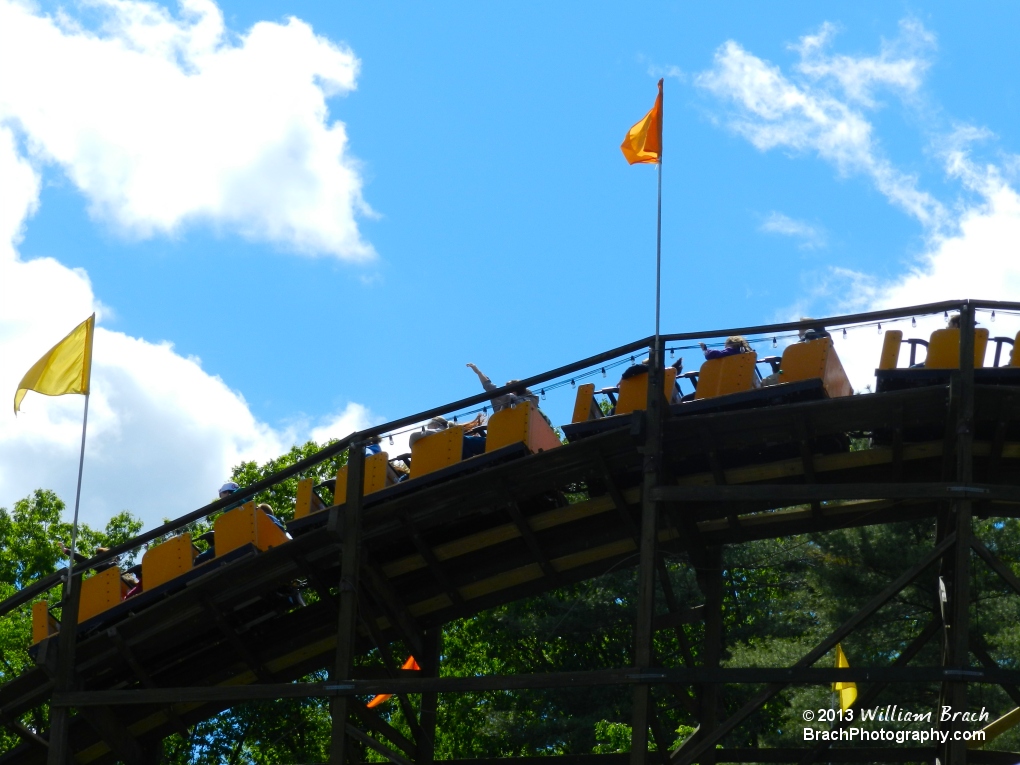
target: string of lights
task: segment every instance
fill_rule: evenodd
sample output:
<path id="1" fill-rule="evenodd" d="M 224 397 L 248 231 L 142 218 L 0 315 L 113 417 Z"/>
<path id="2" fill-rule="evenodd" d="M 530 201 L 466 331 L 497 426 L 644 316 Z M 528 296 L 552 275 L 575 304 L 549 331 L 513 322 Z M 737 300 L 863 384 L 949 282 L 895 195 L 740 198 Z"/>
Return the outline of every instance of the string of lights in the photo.
<path id="1" fill-rule="evenodd" d="M 626 365 L 633 366 L 639 362 L 638 354 L 634 354 L 622 358 L 544 385 L 536 392 L 542 401 L 546 399 L 548 393 L 567 387 L 576 388 L 578 383 L 600 375 L 606 379 L 610 370 Z M 848 339 L 848 333 L 873 327 L 880 335 L 884 327 L 900 324 L 908 321 L 914 329 L 917 325 L 916 317 L 903 317 L 901 318 L 847 325 L 837 325 L 825 328 L 832 334 L 841 333 L 843 339 Z M 772 348 L 778 349 L 780 343 L 789 340 L 800 339 L 800 332 L 787 332 L 746 338 L 750 345 L 770 344 Z M 487 416 L 492 408 L 487 404 L 473 409 L 459 412 L 446 419 L 455 424 L 459 424 L 459 419 L 472 418 L 480 414 Z M 673 359 L 678 351 L 701 350 L 701 343 L 695 344 L 667 346 L 669 357 Z M 415 425 L 388 433 L 386 437 L 391 445 L 395 437 L 424 429 L 425 425 Z M 725 340 L 705 343 L 706 348 L 724 348 Z M 998 311 L 1001 313 L 1020 316 L 1020 312 Z M 949 319 L 949 312 L 944 312 L 943 318 Z M 993 322 L 996 311 L 991 311 Z"/>

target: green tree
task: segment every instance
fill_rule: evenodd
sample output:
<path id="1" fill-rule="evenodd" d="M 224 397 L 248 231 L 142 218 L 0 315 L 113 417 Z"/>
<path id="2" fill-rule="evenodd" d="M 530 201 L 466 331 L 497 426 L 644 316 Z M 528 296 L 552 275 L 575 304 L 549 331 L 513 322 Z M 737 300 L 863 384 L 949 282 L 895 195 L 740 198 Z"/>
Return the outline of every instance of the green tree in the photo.
<path id="1" fill-rule="evenodd" d="M 63 502 L 53 491 L 38 489 L 30 496 L 15 502 L 12 509 L 0 508 L 0 601 L 38 580 L 55 572 L 67 560 L 62 548 L 70 544 L 71 524 L 62 518 L 66 508 Z M 0 619 L 0 684 L 16 677 L 31 665 L 28 649 L 31 642 L 31 607 L 30 603 Z M 125 510 L 110 519 L 103 530 L 94 530 L 86 524 L 80 524 L 77 545 L 84 554 L 92 556 L 97 546 L 111 547 L 135 536 L 143 524 L 129 512 Z M 47 717 L 44 709 L 38 709 L 22 722 L 36 731 L 45 730 Z M 0 751 L 5 751 L 21 741 L 0 727 Z M 49 596 L 51 601 L 60 596 L 58 589 Z"/>

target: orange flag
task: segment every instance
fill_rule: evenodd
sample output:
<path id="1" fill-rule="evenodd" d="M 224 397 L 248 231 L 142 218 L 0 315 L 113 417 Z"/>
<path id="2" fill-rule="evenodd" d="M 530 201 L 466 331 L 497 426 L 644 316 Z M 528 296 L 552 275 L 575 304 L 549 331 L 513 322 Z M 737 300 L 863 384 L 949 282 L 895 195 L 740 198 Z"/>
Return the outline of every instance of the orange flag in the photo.
<path id="1" fill-rule="evenodd" d="M 661 78 L 658 83 L 658 94 L 654 105 L 644 118 L 632 127 L 621 145 L 621 149 L 627 161 L 631 164 L 643 163 L 648 164 L 659 164 L 662 148 L 663 81 Z"/>
<path id="2" fill-rule="evenodd" d="M 380 705 L 391 698 L 392 694 L 382 694 L 374 696 L 368 703 L 367 708 L 373 708 Z M 420 670 L 420 668 L 413 656 L 410 656 L 404 663 L 401 668 L 405 670 Z"/>

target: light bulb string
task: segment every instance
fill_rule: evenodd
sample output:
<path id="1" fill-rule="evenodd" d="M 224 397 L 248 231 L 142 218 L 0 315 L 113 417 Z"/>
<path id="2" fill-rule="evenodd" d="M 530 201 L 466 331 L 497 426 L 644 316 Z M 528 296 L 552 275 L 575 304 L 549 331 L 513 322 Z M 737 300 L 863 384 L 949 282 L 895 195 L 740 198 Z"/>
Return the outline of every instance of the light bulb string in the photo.
<path id="1" fill-rule="evenodd" d="M 618 360 L 601 364 L 588 370 L 573 373 L 568 377 L 543 384 L 539 390 L 533 392 L 543 400 L 547 394 L 566 387 L 575 388 L 587 379 L 598 376 L 605 377 L 607 372 L 618 367 L 636 365 L 639 360 L 637 354 L 628 354 Z M 901 317 L 857 324 L 825 326 L 825 330 L 832 334 L 841 333 L 846 337 L 847 333 L 875 327 L 880 333 L 884 327 L 911 321 L 912 326 L 916 326 L 916 317 Z M 745 339 L 751 345 L 767 343 L 775 347 L 781 342 L 801 338 L 800 332 L 769 334 Z M 471 418 L 479 414 L 489 415 L 492 405 L 485 405 L 468 410 L 458 412 L 446 419 L 457 425 L 459 419 Z M 668 345 L 663 349 L 672 355 L 679 351 L 701 350 L 701 342 L 696 344 Z M 425 425 L 417 424 L 390 433 L 383 437 L 397 436 L 421 430 Z M 725 346 L 725 339 L 718 341 L 705 343 L 705 348 L 719 348 Z M 1020 312 L 1010 312 L 996 309 L 998 315 L 1020 316 Z M 992 313 L 987 310 L 981 310 L 980 313 Z"/>

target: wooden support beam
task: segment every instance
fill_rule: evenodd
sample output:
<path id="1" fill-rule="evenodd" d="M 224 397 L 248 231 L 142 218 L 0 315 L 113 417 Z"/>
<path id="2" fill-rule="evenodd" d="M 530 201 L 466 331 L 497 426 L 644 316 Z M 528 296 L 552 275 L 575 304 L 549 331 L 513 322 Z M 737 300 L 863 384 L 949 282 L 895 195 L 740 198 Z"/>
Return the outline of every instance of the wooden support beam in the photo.
<path id="1" fill-rule="evenodd" d="M 53 677 L 54 693 L 71 691 L 74 683 L 74 668 L 78 614 L 82 578 L 81 574 L 71 577 L 70 573 L 65 581 L 60 631 L 56 639 L 57 655 L 55 673 Z M 50 722 L 49 746 L 47 752 L 47 765 L 69 765 L 72 755 L 69 739 L 70 719 L 68 709 L 51 709 Z"/>
<path id="2" fill-rule="evenodd" d="M 133 651 L 124 639 L 117 628 L 113 627 L 107 630 L 106 634 L 117 648 L 118 652 L 122 655 L 136 678 L 147 688 L 154 688 L 158 687 L 151 677 L 138 660 Z M 190 731 L 170 705 L 164 705 L 163 711 L 176 728 L 178 733 L 186 740 L 190 739 Z"/>
<path id="3" fill-rule="evenodd" d="M 959 670 L 936 667 L 855 667 L 841 668 L 796 666 L 781 668 L 672 668 L 650 667 L 639 673 L 632 668 L 609 670 L 500 676 L 445 677 L 436 678 L 413 677 L 354 679 L 344 683 L 292 683 L 239 686 L 196 686 L 154 689 L 77 691 L 55 695 L 50 703 L 55 707 L 107 706 L 196 702 L 232 703 L 281 698 L 325 698 L 384 693 L 458 693 L 534 689 L 663 684 L 743 684 L 822 685 L 834 682 L 879 682 L 903 684 L 929 683 L 955 679 L 978 683 L 1020 683 L 1020 670 L 974 668 Z"/>
<path id="4" fill-rule="evenodd" d="M 810 502 L 814 500 L 826 501 L 845 500 L 943 500 L 958 501 L 963 499 L 1020 503 L 1020 487 L 979 484 L 961 482 L 941 483 L 859 484 L 819 484 L 739 485 L 716 486 L 694 485 L 660 486 L 652 489 L 652 498 L 662 502 L 730 502 L 735 501 L 772 503 L 774 508 Z"/>
<path id="5" fill-rule="evenodd" d="M 855 614 L 847 620 L 793 666 L 801 668 L 808 668 L 891 599 L 926 569 L 941 558 L 956 542 L 955 534 L 951 534 L 919 561 L 902 574 Z M 773 683 L 760 692 L 718 727 L 712 735 L 674 752 L 673 761 L 678 765 L 689 765 L 711 748 L 727 734 L 785 687 L 786 683 Z"/>
<path id="6" fill-rule="evenodd" d="M 695 623 L 702 621 L 705 613 L 703 604 L 689 608 L 673 611 L 669 614 L 656 616 L 654 620 L 654 629 L 658 631 L 677 627 L 681 625 Z"/>
<path id="7" fill-rule="evenodd" d="M 400 519 L 419 554 L 425 561 L 430 572 L 452 603 L 455 611 L 459 615 L 464 615 L 467 611 L 464 600 L 458 589 L 446 574 L 431 548 L 419 534 L 408 514 L 404 514 Z"/>
<path id="8" fill-rule="evenodd" d="M 681 707 L 690 714 L 697 715 L 698 711 L 698 706 L 697 702 L 690 694 L 687 689 L 687 686 L 676 683 L 668 683 L 667 688 L 671 692 L 677 703 Z M 653 649 L 652 660 L 656 665 L 662 665 L 662 663 Z"/>
<path id="9" fill-rule="evenodd" d="M 252 670 L 262 683 L 273 683 L 277 680 L 257 655 L 238 634 L 235 628 L 229 622 L 211 596 L 207 594 L 201 600 L 206 611 L 212 618 L 217 627 L 241 660 Z"/>
<path id="10" fill-rule="evenodd" d="M 45 750 L 49 748 L 49 744 L 48 740 L 40 736 L 19 721 L 6 715 L 1 715 L 0 722 L 4 726 L 23 739 L 37 745 Z"/>
<path id="11" fill-rule="evenodd" d="M 656 758 L 660 765 L 670 765 L 669 756 L 669 748 L 672 743 L 660 719 L 656 702 L 650 686 L 648 703 L 649 707 L 649 721 L 652 733 L 653 739 L 656 745 Z"/>
<path id="12" fill-rule="evenodd" d="M 630 510 L 630 505 L 614 479 L 603 455 L 599 453 L 596 459 L 600 479 L 604 484 L 625 529 L 628 536 L 634 539 L 635 543 L 639 543 L 640 533 Z"/>
<path id="13" fill-rule="evenodd" d="M 383 641 L 378 631 L 377 624 L 377 615 L 371 603 L 372 598 L 362 582 L 363 597 L 360 603 L 359 614 L 383 662 L 388 677 L 395 677 L 400 670 L 394 661 L 388 644 Z M 411 730 L 416 739 L 420 737 L 420 729 L 415 712 L 408 699 L 407 694 L 396 694 L 398 703 Z"/>
<path id="14" fill-rule="evenodd" d="M 706 452 L 713 481 L 715 485 L 727 485 L 728 481 L 721 461 L 718 455 L 712 430 L 708 426 L 703 426 L 698 429 L 699 436 L 707 448 Z M 740 503 L 734 502 L 726 516 L 729 526 L 735 539 L 739 539 L 741 533 L 740 512 L 741 508 Z"/>
<path id="15" fill-rule="evenodd" d="M 941 629 L 941 617 L 937 615 L 930 620 L 922 631 L 898 656 L 891 666 L 895 667 L 906 666 L 920 651 Z M 881 693 L 889 684 L 883 682 L 873 684 L 859 695 L 853 706 L 855 710 L 865 709 L 873 704 Z M 823 741 L 807 752 L 799 762 L 799 765 L 812 765 L 824 753 L 831 748 L 832 741 Z M 855 723 L 853 720 L 835 720 L 831 725 L 833 730 L 839 730 Z"/>
<path id="16" fill-rule="evenodd" d="M 415 765 L 412 761 L 382 744 L 368 735 L 347 723 L 345 734 L 350 738 L 361 743 L 377 752 L 396 765 Z"/>
<path id="17" fill-rule="evenodd" d="M 981 664 L 988 668 L 997 669 L 999 666 L 990 654 L 984 639 L 978 635 L 971 635 L 970 650 L 978 659 Z M 1020 687 L 1009 683 L 1005 683 L 1000 685 L 1014 703 L 1020 706 Z"/>
<path id="18" fill-rule="evenodd" d="M 645 417 L 645 436 L 643 454 L 643 473 L 641 517 L 639 547 L 637 610 L 634 644 L 634 667 L 639 671 L 651 664 L 653 644 L 653 623 L 655 607 L 655 569 L 659 508 L 658 501 L 652 495 L 654 488 L 662 483 L 662 423 L 665 409 L 662 391 L 664 344 L 658 337 L 657 342 L 651 350 L 647 376 L 648 380 Z M 632 710 L 632 730 L 630 765 L 646 765 L 648 753 L 648 733 L 651 698 L 649 685 L 639 685 L 634 687 Z"/>
<path id="19" fill-rule="evenodd" d="M 807 423 L 804 418 L 798 418 L 796 422 L 797 438 L 803 469 L 804 478 L 807 483 L 812 484 L 816 483 L 814 464 L 814 456 L 811 450 L 810 440 L 811 436 Z M 817 516 L 821 511 L 820 501 L 812 499 L 811 504 L 812 513 Z"/>
<path id="20" fill-rule="evenodd" d="M 1014 396 L 1008 395 L 1000 403 L 998 416 L 996 420 L 996 425 L 991 444 L 987 468 L 986 480 L 990 483 L 997 484 L 1000 478 L 1005 439 L 1010 420 L 1010 414 L 1013 410 Z"/>
<path id="21" fill-rule="evenodd" d="M 1020 578 L 1015 575 L 1009 567 L 1005 564 L 993 553 L 976 537 L 972 537 L 970 541 L 971 546 L 981 559 L 986 562 L 992 570 L 1002 578 L 1004 582 L 1012 588 L 1016 594 L 1020 594 Z"/>
<path id="22" fill-rule="evenodd" d="M 363 572 L 368 586 L 376 599 L 384 609 L 391 622 L 399 631 L 415 655 L 425 655 L 425 643 L 421 628 L 409 611 L 407 607 L 399 598 L 389 581 L 365 553 L 363 557 Z"/>
<path id="23" fill-rule="evenodd" d="M 151 761 L 138 741 L 127 729 L 109 707 L 100 706 L 82 708 L 77 711 L 125 765 L 147 765 Z"/>
<path id="24" fill-rule="evenodd" d="M 670 579 L 668 570 L 661 555 L 656 558 L 660 583 L 669 614 L 653 618 L 653 632 L 668 626 L 673 627 L 681 652 L 682 657 L 686 666 L 694 666 L 693 656 L 688 639 L 682 625 L 689 622 L 682 621 L 690 612 L 694 612 L 698 607 L 694 609 L 682 609 L 677 600 Z"/>
<path id="25" fill-rule="evenodd" d="M 893 429 L 892 458 L 893 474 L 894 480 L 899 481 L 902 475 L 904 451 L 904 443 L 903 439 L 904 427 L 904 410 L 901 402 L 894 409 L 894 415 L 893 419 L 894 425 Z"/>
<path id="26" fill-rule="evenodd" d="M 438 692 L 433 691 L 422 693 L 421 701 L 420 724 L 420 732 L 418 736 L 418 748 L 415 759 L 417 765 L 428 765 L 434 761 L 435 755 L 435 741 L 437 726 Z M 435 628 L 425 632 L 427 653 L 419 659 L 419 663 L 423 670 L 429 677 L 438 678 L 442 646 L 442 628 Z"/>
<path id="27" fill-rule="evenodd" d="M 329 520 L 335 523 L 342 521 L 341 579 L 339 585 L 339 611 L 335 657 L 331 672 L 331 680 L 340 685 L 350 678 L 356 641 L 358 580 L 360 567 L 363 477 L 365 457 L 363 443 L 354 440 L 349 447 L 347 466 L 348 473 L 346 502 L 342 508 L 342 519 L 334 517 Z M 352 727 L 348 725 L 349 698 L 339 696 L 331 699 L 330 709 L 332 722 L 329 755 L 329 765 L 346 765 L 349 750 L 348 743 L 348 734 Z M 336 516 L 341 510 L 334 508 L 331 512 Z"/>
<path id="28" fill-rule="evenodd" d="M 972 521 L 972 506 L 969 499 L 960 499 L 954 503 L 956 542 L 952 557 L 952 573 L 948 608 L 950 615 L 945 666 L 961 669 L 970 665 L 969 648 L 969 629 Z M 974 308 L 968 303 L 960 308 L 960 324 L 959 401 L 956 428 L 956 480 L 964 484 L 973 481 L 974 377 Z M 950 682 L 943 692 L 953 710 L 967 710 L 967 682 Z M 967 758 L 967 744 L 962 740 L 955 742 L 952 738 L 945 746 L 944 762 L 948 765 L 965 765 Z M 952 720 L 947 727 L 954 732 L 964 730 L 964 723 Z"/>
<path id="29" fill-rule="evenodd" d="M 833 763 L 905 763 L 932 762 L 935 755 L 935 747 L 856 747 L 833 749 L 826 758 Z M 568 755 L 495 758 L 460 758 L 447 761 L 451 765 L 626 765 L 629 754 L 588 754 L 584 755 Z M 805 749 L 794 747 L 761 748 L 756 747 L 741 748 L 722 748 L 718 750 L 718 761 L 728 763 L 797 763 L 804 754 Z M 1020 753 L 971 750 L 970 761 L 976 765 L 1014 765 L 1020 758 Z"/>
<path id="30" fill-rule="evenodd" d="M 352 711 L 362 722 L 365 728 L 384 736 L 410 757 L 414 756 L 416 748 L 415 744 L 389 723 L 374 709 L 356 700 L 351 700 Z"/>
<path id="31" fill-rule="evenodd" d="M 715 546 L 706 548 L 703 563 L 696 571 L 698 584 L 706 600 L 703 608 L 705 627 L 703 648 L 701 654 L 704 667 L 719 668 L 724 646 L 723 617 L 723 568 L 721 547 Z M 698 688 L 699 702 L 699 727 L 692 745 L 703 739 L 710 739 L 719 725 L 718 717 L 721 704 L 721 688 L 716 684 L 703 684 Z M 703 765 L 715 765 L 714 748 L 708 748 L 699 761 Z"/>
<path id="32" fill-rule="evenodd" d="M 539 565 L 544 575 L 551 580 L 557 579 L 557 572 L 539 545 L 537 538 L 529 523 L 523 516 L 516 501 L 512 496 L 506 508 L 512 521 L 518 529 L 527 546 Z"/>

